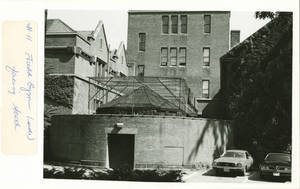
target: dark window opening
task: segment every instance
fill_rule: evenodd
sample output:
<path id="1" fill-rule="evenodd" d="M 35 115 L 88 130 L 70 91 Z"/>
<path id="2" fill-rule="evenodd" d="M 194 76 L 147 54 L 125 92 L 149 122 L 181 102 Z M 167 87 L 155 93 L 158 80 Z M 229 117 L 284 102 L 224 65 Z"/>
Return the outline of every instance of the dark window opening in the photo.
<path id="1" fill-rule="evenodd" d="M 204 15 L 204 33 L 211 33 L 211 16 L 209 15 Z"/>
<path id="2" fill-rule="evenodd" d="M 187 33 L 187 15 L 182 15 L 180 16 L 181 20 L 181 33 Z"/>
<path id="3" fill-rule="evenodd" d="M 144 72 L 145 66 L 143 65 L 138 65 L 138 74 L 136 75 L 143 77 L 144 76 Z"/>
<path id="4" fill-rule="evenodd" d="M 162 16 L 162 31 L 164 34 L 168 34 L 169 32 L 169 16 Z"/>
<path id="5" fill-rule="evenodd" d="M 172 28 L 172 33 L 178 33 L 178 16 L 177 15 L 173 15 L 171 16 Z"/>
<path id="6" fill-rule="evenodd" d="M 146 35 L 145 33 L 139 33 L 139 51 L 145 51 Z"/>

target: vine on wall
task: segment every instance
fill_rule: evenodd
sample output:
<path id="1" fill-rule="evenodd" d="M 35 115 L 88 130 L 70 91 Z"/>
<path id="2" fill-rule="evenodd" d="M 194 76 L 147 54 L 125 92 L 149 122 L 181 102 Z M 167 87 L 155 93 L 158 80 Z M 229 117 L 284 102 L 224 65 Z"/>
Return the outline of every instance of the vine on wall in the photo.
<path id="1" fill-rule="evenodd" d="M 73 90 L 74 84 L 74 78 L 69 76 L 56 76 L 46 75 L 45 78 L 45 90 L 44 92 L 45 98 L 49 99 L 60 105 L 67 106 L 65 107 L 72 108 L 73 97 L 74 89 Z"/>

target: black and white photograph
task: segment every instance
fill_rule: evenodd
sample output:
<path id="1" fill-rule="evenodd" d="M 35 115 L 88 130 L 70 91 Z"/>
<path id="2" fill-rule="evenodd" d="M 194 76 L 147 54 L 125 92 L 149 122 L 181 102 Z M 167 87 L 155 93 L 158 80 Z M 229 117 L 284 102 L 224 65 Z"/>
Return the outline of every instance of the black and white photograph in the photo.
<path id="1" fill-rule="evenodd" d="M 0 6 L 0 171 L 0 188 L 83 189 L 103 188 L 142 189 L 197 189 L 201 188 L 234 189 L 246 188 L 300 189 L 300 116 L 299 18 L 299 0 L 222 0 L 191 0 L 187 1 L 173 0 L 154 1 L 150 0 L 106 0 L 20 0 L 16 1 L 0 0 Z"/>
<path id="2" fill-rule="evenodd" d="M 292 184 L 292 150 L 293 38 L 294 12 L 275 10 L 240 11 L 232 10 L 140 10 L 136 9 L 120 10 L 100 10 L 95 9 L 88 10 L 60 9 L 45 9 L 44 58 L 43 176 L 44 180 L 65 179 L 138 182 L 195 183 L 263 183 Z"/>

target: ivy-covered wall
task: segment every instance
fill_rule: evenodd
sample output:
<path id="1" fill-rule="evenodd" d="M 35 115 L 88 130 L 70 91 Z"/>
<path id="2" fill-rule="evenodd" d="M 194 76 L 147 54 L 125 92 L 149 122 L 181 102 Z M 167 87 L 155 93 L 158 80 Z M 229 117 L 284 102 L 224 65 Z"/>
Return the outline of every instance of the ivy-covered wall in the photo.
<path id="1" fill-rule="evenodd" d="M 47 161 L 47 159 L 49 152 L 49 135 L 48 137 L 49 132 L 48 131 L 51 126 L 52 122 L 52 117 L 53 115 L 62 114 L 71 114 L 72 112 L 73 102 L 74 82 L 74 78 L 71 76 L 53 76 L 45 74 L 44 87 L 44 153 L 45 161 Z"/>
<path id="2" fill-rule="evenodd" d="M 266 153 L 270 152 L 287 151 L 291 144 L 292 118 L 292 66 L 293 22 L 293 16 L 291 12 L 279 12 L 270 22 L 247 39 L 235 47 L 221 58 L 222 72 L 221 84 L 224 97 L 226 101 L 226 107 L 236 132 L 235 139 L 237 147 L 246 149 L 250 151 L 256 160 L 256 162 L 262 161 Z"/>
<path id="3" fill-rule="evenodd" d="M 74 78 L 71 76 L 54 76 L 48 75 L 46 76 L 45 77 L 45 88 L 44 93 L 45 97 L 48 101 L 58 105 L 61 105 L 70 108 L 72 108 L 73 101 L 74 87 Z"/>

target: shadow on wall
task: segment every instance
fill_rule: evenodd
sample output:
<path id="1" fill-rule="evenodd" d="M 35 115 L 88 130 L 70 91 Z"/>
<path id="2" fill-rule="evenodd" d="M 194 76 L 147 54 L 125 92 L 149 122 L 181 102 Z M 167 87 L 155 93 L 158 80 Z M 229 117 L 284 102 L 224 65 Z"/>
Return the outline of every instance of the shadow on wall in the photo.
<path id="1" fill-rule="evenodd" d="M 212 158 L 213 160 L 221 156 L 226 148 L 231 145 L 231 138 L 232 138 L 231 134 L 232 132 L 229 125 L 228 121 L 222 120 L 206 120 L 206 122 L 203 129 L 201 134 L 198 139 L 196 143 L 188 157 L 188 161 L 190 162 L 192 160 L 197 157 L 200 148 L 204 145 L 205 137 L 210 136 L 210 132 L 212 132 L 213 139 L 214 143 L 214 148 Z"/>
<path id="2" fill-rule="evenodd" d="M 54 51 L 48 52 L 47 50 L 45 57 L 45 70 L 49 70 L 46 72 L 51 73 L 57 73 L 68 72 L 72 72 L 72 66 L 71 64 L 74 56 L 71 52 L 70 54 L 69 50 L 67 51 L 62 52 L 58 51 Z"/>
<path id="3" fill-rule="evenodd" d="M 229 114 L 226 106 L 226 102 L 222 91 L 220 89 L 218 92 L 213 98 L 205 107 L 202 112 L 202 117 L 207 118 L 219 119 L 223 119 L 228 120 L 229 118 Z"/>

